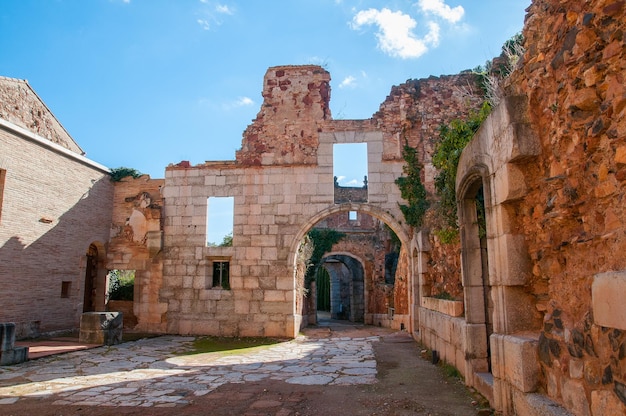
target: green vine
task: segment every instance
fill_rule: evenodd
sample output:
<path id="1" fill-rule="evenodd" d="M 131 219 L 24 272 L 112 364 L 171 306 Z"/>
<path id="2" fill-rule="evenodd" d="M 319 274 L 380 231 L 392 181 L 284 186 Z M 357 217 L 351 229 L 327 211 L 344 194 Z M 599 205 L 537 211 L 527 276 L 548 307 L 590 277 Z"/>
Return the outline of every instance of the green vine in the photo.
<path id="1" fill-rule="evenodd" d="M 467 120 L 454 120 L 448 125 L 441 125 L 440 130 L 440 140 L 436 146 L 432 160 L 433 165 L 440 171 L 435 178 L 435 189 L 440 202 L 438 206 L 439 215 L 445 220 L 446 226 L 458 230 L 457 217 L 456 192 L 456 175 L 459 161 L 462 151 L 472 138 L 482 123 L 490 113 L 491 106 L 485 101 L 478 112 L 471 112 Z"/>
<path id="2" fill-rule="evenodd" d="M 422 225 L 425 212 L 428 208 L 429 204 L 426 198 L 426 190 L 421 179 L 421 170 L 422 166 L 418 159 L 417 150 L 413 148 L 406 142 L 403 148 L 402 155 L 406 163 L 403 167 L 403 173 L 407 176 L 402 176 L 396 179 L 395 182 L 401 192 L 401 196 L 408 204 L 398 204 L 408 225 L 418 228 Z"/>
<path id="3" fill-rule="evenodd" d="M 328 252 L 332 249 L 333 245 L 340 241 L 345 235 L 344 233 L 331 229 L 316 229 L 314 228 L 307 234 L 313 247 L 311 255 L 308 262 L 308 265 L 305 276 L 305 285 L 308 287 L 311 281 L 315 279 L 316 270 L 320 264 L 324 254 Z"/>

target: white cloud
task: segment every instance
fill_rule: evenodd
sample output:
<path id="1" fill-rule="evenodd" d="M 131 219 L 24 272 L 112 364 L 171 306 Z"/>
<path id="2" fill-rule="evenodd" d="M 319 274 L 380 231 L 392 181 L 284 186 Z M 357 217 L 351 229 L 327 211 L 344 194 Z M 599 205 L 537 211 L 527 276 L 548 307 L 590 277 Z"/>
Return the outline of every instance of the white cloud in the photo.
<path id="1" fill-rule="evenodd" d="M 352 76 L 348 76 L 339 84 L 339 88 L 352 87 L 354 87 L 356 84 L 356 78 Z"/>
<path id="2" fill-rule="evenodd" d="M 220 26 L 222 23 L 222 18 L 226 15 L 231 16 L 235 14 L 236 10 L 228 5 L 216 3 L 210 0 L 199 0 L 201 4 L 198 14 L 201 16 L 197 19 L 197 23 L 201 26 L 203 30 L 208 30 Z"/>
<path id="3" fill-rule="evenodd" d="M 247 106 L 254 105 L 254 101 L 248 97 L 240 97 L 236 102 L 237 106 Z"/>
<path id="4" fill-rule="evenodd" d="M 357 13 L 353 19 L 352 24 L 352 29 L 359 29 L 366 25 L 375 25 L 379 28 L 376 36 L 378 40 L 378 47 L 384 52 L 394 57 L 398 57 L 404 59 L 419 57 L 428 51 L 429 46 L 437 46 L 439 39 L 439 26 L 433 22 L 428 23 L 429 32 L 423 38 L 419 38 L 415 35 L 414 31 L 417 25 L 416 21 L 410 16 L 399 11 L 395 13 L 384 7 L 382 10 L 372 9 L 364 10 Z"/>
<path id="5" fill-rule="evenodd" d="M 359 185 L 359 181 L 355 179 L 349 180 L 351 181 L 346 182 L 344 186 L 355 186 Z"/>
<path id="6" fill-rule="evenodd" d="M 201 26 L 203 30 L 209 30 L 210 28 L 210 23 L 205 19 L 197 19 L 197 23 Z"/>
<path id="7" fill-rule="evenodd" d="M 225 110 L 231 110 L 237 108 L 254 105 L 255 103 L 253 100 L 248 97 L 239 97 L 237 100 L 223 104 L 222 107 Z"/>
<path id="8" fill-rule="evenodd" d="M 445 4 L 443 0 L 418 0 L 418 6 L 422 11 L 426 13 L 430 13 L 443 19 L 451 23 L 456 23 L 460 21 L 464 15 L 464 8 L 460 5 L 453 8 L 446 4 Z"/>
<path id="9" fill-rule="evenodd" d="M 234 14 L 234 10 L 232 9 L 227 5 L 222 5 L 218 4 L 215 8 L 215 9 L 218 13 L 232 15 Z"/>
<path id="10" fill-rule="evenodd" d="M 243 96 L 245 97 L 240 97 L 235 100 L 228 102 L 224 102 L 220 104 L 216 101 L 206 97 L 202 97 L 198 98 L 196 102 L 198 107 L 205 108 L 209 108 L 213 110 L 217 110 L 221 108 L 222 110 L 229 111 L 237 108 L 251 106 L 255 105 L 255 102 L 251 98 Z"/>

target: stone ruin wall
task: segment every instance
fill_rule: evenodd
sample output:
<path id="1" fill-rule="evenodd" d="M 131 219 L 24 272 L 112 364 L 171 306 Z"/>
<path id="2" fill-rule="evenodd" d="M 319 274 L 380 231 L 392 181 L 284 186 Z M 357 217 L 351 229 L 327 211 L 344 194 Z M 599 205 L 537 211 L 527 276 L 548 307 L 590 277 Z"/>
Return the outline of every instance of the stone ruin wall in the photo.
<path id="1" fill-rule="evenodd" d="M 81 155 L 85 154 L 82 150 L 73 140 L 51 112 L 30 86 L 26 80 L 20 80 L 12 78 L 0 77 L 0 118 L 4 119 L 19 126 L 31 131 L 36 134 Z"/>
<path id="2" fill-rule="evenodd" d="M 626 60 L 625 51 L 626 5 L 624 1 L 534 0 L 528 10 L 524 30 L 526 51 L 521 69 L 512 75 L 508 93 L 527 95 L 529 102 L 529 116 L 542 145 L 541 155 L 525 174 L 530 191 L 523 202 L 519 213 L 533 266 L 530 289 L 536 300 L 536 308 L 542 313 L 544 325 L 539 344 L 539 355 L 544 377 L 543 385 L 548 395 L 578 414 L 623 414 L 626 410 L 626 324 L 618 322 L 602 325 L 596 323 L 593 310 L 607 303 L 606 299 L 591 299 L 594 276 L 603 272 L 625 270 L 626 235 L 625 231 L 626 207 L 621 202 L 626 195 Z"/>
<path id="3" fill-rule="evenodd" d="M 146 174 L 138 178 L 127 177 L 114 184 L 113 207 L 113 214 L 106 266 L 108 270 L 135 270 L 135 285 L 133 307 L 134 313 L 138 320 L 136 327 L 132 329 L 155 332 L 164 332 L 166 304 L 159 299 L 159 292 L 162 282 L 162 257 L 163 199 L 160 191 L 164 183 L 164 179 L 152 179 Z"/>
<path id="4" fill-rule="evenodd" d="M 244 132 L 241 150 L 236 152 L 236 161 L 242 165 L 270 165 L 317 164 L 318 133 L 324 121 L 331 119 L 329 104 L 330 96 L 330 74 L 320 67 L 308 66 L 299 67 L 289 66 L 287 67 L 276 67 L 269 70 L 264 80 L 263 93 L 264 103 L 257 116 Z M 301 103 L 304 105 L 293 105 L 293 103 Z"/>
<path id="5" fill-rule="evenodd" d="M 434 76 L 425 79 L 409 80 L 402 84 L 392 87 L 391 92 L 372 119 L 376 126 L 384 132 L 384 160 L 402 160 L 401 152 L 405 142 L 418 151 L 419 158 L 424 166 L 422 174 L 427 191 L 432 195 L 434 191 L 434 179 L 436 171 L 431 162 L 433 153 L 439 137 L 439 127 L 456 119 L 465 119 L 472 110 L 478 110 L 483 101 L 483 94 L 478 85 L 478 76 L 468 71 L 456 75 Z"/>
<path id="6" fill-rule="evenodd" d="M 399 175 L 397 164 L 402 164 L 401 149 L 405 139 L 419 151 L 424 162 L 427 185 L 432 189 L 430 158 L 440 125 L 465 115 L 479 104 L 478 94 L 468 94 L 468 87 L 477 80 L 469 73 L 410 81 L 394 88 L 371 120 L 332 120 L 328 104 L 330 75 L 318 66 L 269 68 L 264 81 L 264 102 L 256 118 L 246 130 L 235 161 L 211 162 L 194 167 L 184 163 L 167 167 L 165 181 L 145 179 L 125 180 L 116 185 L 115 216 L 109 253 L 108 268 L 137 269 L 135 308 L 139 321 L 137 329 L 180 333 L 265 334 L 278 335 L 290 332 L 279 316 L 288 306 L 277 306 L 281 299 L 287 300 L 292 296 L 286 291 L 289 272 L 282 266 L 271 266 L 277 257 L 285 257 L 289 241 L 297 232 L 297 218 L 310 218 L 332 204 L 333 187 L 332 170 L 316 165 L 322 161 L 330 167 L 328 144 L 321 143 L 320 134 L 341 136 L 367 139 L 372 134 L 383 134 L 382 159 L 370 174 L 369 199 L 376 206 L 399 192 L 393 180 Z M 232 259 L 231 285 L 245 289 L 245 293 L 218 296 L 216 291 L 206 291 L 211 257 L 220 256 L 219 249 L 205 248 L 206 196 L 236 196 L 241 207 L 235 215 L 234 247 L 226 250 L 225 256 Z M 392 293 L 376 290 L 370 291 L 369 310 L 385 312 L 391 296 L 398 315 L 408 313 L 410 303 L 408 282 L 409 262 L 404 246 L 399 260 L 398 273 L 404 278 L 397 280 Z M 242 322 L 238 313 L 254 313 L 256 321 Z M 145 229 L 148 233 L 137 238 L 136 228 Z M 143 208 L 144 192 L 149 196 L 150 204 Z M 160 231 L 164 231 L 162 252 Z M 377 144 L 368 151 L 378 152 Z M 161 185 L 164 189 L 163 200 L 159 191 Z M 271 235 L 254 236 L 260 231 Z M 227 309 L 217 311 L 217 304 Z"/>

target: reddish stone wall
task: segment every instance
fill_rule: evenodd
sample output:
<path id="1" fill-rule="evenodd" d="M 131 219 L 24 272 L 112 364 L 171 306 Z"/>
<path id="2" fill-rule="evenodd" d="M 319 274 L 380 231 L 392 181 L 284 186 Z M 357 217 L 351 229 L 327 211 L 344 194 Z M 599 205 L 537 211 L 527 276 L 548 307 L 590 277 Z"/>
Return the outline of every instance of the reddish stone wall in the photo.
<path id="1" fill-rule="evenodd" d="M 430 251 L 426 253 L 428 258 L 426 269 L 424 275 L 423 296 L 433 296 L 447 293 L 456 300 L 463 300 L 463 288 L 461 278 L 461 267 L 460 263 L 461 255 L 460 243 L 457 238 L 454 242 L 448 243 L 442 243 L 438 237 L 431 232 L 428 236 L 430 247 Z"/>
<path id="2" fill-rule="evenodd" d="M 240 164 L 249 165 L 317 164 L 317 155 L 319 123 L 331 118 L 329 105 L 330 95 L 330 74 L 319 66 L 272 67 L 265 74 L 263 92 L 264 104 L 253 123 L 245 131 L 241 149 L 236 154 L 236 159 Z"/>
<path id="3" fill-rule="evenodd" d="M 384 133 L 383 160 L 401 159 L 401 151 L 406 141 L 412 147 L 417 149 L 420 160 L 424 165 L 423 177 L 428 191 L 434 192 L 433 178 L 436 172 L 430 163 L 439 134 L 440 127 L 455 119 L 464 119 L 473 110 L 477 110 L 483 102 L 482 93 L 479 88 L 477 75 L 469 72 L 459 74 L 408 81 L 398 86 L 393 86 L 390 94 L 381 105 L 379 110 L 373 117 L 373 121 Z"/>
<path id="4" fill-rule="evenodd" d="M 531 122 L 542 143 L 542 154 L 525 176 L 531 188 L 520 213 L 533 265 L 532 291 L 537 301 L 537 309 L 544 314 L 544 329 L 540 342 L 540 354 L 548 394 L 578 414 L 587 414 L 590 405 L 593 414 L 608 414 L 614 411 L 623 412 L 625 408 L 616 401 L 618 396 L 626 404 L 626 362 L 623 354 L 626 337 L 621 330 L 600 327 L 594 323 L 591 300 L 591 285 L 595 275 L 601 272 L 626 269 L 626 258 L 618 253 L 626 252 L 626 207 L 620 202 L 626 195 L 626 63 L 625 48 L 626 6 L 624 1 L 535 0 L 529 9 L 524 30 L 527 48 L 522 68 L 512 75 L 509 92 L 528 95 Z"/>

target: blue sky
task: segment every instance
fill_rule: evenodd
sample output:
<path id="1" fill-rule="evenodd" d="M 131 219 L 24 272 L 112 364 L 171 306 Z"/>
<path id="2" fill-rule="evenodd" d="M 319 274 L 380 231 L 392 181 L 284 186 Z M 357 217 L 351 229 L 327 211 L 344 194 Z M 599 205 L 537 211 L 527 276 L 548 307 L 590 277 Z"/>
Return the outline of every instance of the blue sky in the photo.
<path id="1" fill-rule="evenodd" d="M 232 160 L 241 145 L 242 134 L 260 109 L 263 77 L 268 67 L 277 65 L 320 64 L 331 73 L 331 109 L 334 119 L 365 119 L 373 115 L 394 86 L 411 79 L 450 74 L 476 67 L 500 53 L 501 44 L 522 29 L 525 11 L 531 0 L 237 0 L 2 0 L 0 11 L 0 75 L 27 80 L 90 158 L 109 167 L 131 167 L 157 178 L 163 177 L 166 165 L 189 159 L 194 165 L 209 160 Z M 362 183 L 362 174 L 352 178 Z"/>

